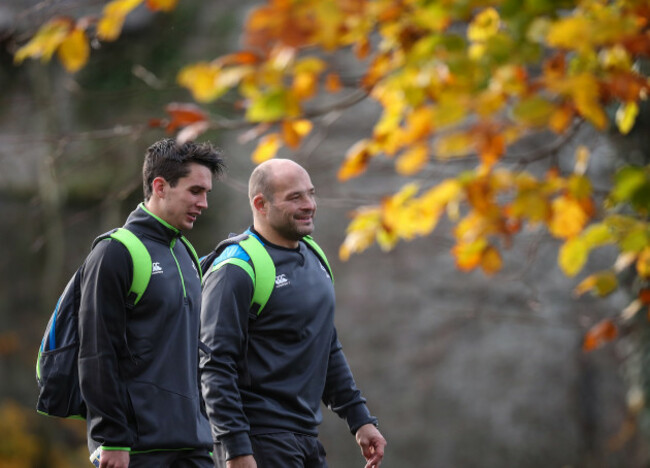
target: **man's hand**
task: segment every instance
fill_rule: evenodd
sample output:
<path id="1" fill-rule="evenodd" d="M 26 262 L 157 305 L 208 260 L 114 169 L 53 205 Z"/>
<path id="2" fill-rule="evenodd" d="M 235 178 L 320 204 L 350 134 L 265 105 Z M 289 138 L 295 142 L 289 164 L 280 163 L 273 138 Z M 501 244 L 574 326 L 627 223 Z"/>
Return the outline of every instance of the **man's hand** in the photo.
<path id="1" fill-rule="evenodd" d="M 384 447 L 386 446 L 387 442 L 378 430 L 373 424 L 366 424 L 357 430 L 355 437 L 363 455 L 367 462 L 365 468 L 379 468 L 381 464 L 384 454 Z"/>
<path id="2" fill-rule="evenodd" d="M 100 458 L 100 468 L 128 468 L 130 459 L 129 451 L 119 450 L 102 450 Z"/>
<path id="3" fill-rule="evenodd" d="M 246 456 L 241 456 L 231 459 L 226 462 L 226 468 L 257 468 L 257 465 L 253 455 L 244 455 Z"/>

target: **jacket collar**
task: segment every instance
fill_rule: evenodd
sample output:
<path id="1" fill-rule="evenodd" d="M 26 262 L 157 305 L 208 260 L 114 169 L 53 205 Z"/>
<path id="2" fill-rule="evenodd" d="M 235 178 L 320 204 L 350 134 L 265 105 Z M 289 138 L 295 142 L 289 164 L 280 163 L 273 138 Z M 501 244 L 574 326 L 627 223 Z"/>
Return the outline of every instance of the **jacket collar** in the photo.
<path id="1" fill-rule="evenodd" d="M 145 207 L 144 203 L 140 203 L 136 208 L 128 217 L 125 225 L 129 230 L 146 235 L 146 236 L 162 242 L 169 243 L 175 238 L 182 237 L 182 232 L 154 214 Z"/>

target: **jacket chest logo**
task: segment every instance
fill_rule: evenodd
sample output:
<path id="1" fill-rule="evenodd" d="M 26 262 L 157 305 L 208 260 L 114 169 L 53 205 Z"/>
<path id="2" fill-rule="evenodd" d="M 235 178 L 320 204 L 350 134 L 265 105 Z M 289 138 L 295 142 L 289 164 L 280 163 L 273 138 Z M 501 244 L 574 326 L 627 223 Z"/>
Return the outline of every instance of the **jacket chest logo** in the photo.
<path id="1" fill-rule="evenodd" d="M 286 274 L 280 274 L 276 276 L 275 281 L 275 287 L 279 288 L 281 287 L 288 286 L 290 283 L 289 279 L 286 276 Z"/>
<path id="2" fill-rule="evenodd" d="M 162 274 L 163 272 L 163 270 L 159 262 L 152 262 L 152 275 L 158 274 Z"/>

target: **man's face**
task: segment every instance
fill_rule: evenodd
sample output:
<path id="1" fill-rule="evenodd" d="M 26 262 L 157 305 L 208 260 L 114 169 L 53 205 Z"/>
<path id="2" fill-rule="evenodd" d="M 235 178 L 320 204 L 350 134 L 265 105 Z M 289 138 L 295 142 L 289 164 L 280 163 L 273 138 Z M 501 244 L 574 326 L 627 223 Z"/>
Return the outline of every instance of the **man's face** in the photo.
<path id="1" fill-rule="evenodd" d="M 268 201 L 267 219 L 270 226 L 279 236 L 289 241 L 296 241 L 313 232 L 314 228 L 313 217 L 316 211 L 315 190 L 306 171 L 296 166 L 281 175 L 283 176 L 274 178 L 274 192 L 273 199 Z"/>
<path id="2" fill-rule="evenodd" d="M 203 210 L 208 208 L 207 195 L 212 190 L 212 174 L 209 168 L 203 165 L 195 163 L 189 163 L 190 171 L 187 176 L 180 178 L 174 188 L 165 181 L 164 196 L 161 202 L 161 212 L 160 217 L 171 225 L 180 230 L 187 230 L 192 229 L 194 223 Z"/>

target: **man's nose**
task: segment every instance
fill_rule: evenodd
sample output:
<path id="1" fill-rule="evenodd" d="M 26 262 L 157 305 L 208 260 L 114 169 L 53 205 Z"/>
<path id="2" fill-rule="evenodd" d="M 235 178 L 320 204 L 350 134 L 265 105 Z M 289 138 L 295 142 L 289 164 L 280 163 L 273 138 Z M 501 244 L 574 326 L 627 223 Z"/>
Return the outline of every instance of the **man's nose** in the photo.
<path id="1" fill-rule="evenodd" d="M 207 209 L 208 207 L 207 194 L 203 193 L 199 198 L 199 202 L 198 200 L 197 206 L 202 209 Z"/>

